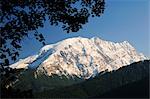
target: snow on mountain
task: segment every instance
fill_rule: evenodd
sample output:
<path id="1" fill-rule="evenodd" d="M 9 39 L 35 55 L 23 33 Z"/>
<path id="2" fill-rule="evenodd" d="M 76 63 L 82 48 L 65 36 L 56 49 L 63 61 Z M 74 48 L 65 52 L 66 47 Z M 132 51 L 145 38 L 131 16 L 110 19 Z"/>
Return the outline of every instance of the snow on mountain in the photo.
<path id="1" fill-rule="evenodd" d="M 142 54 L 137 52 L 134 47 L 133 47 L 126 41 L 120 43 L 116 43 L 108 41 L 103 40 L 97 37 L 94 37 L 90 39 L 89 38 L 75 37 L 74 38 L 70 38 L 59 42 L 55 44 L 53 44 L 47 45 L 42 48 L 41 49 L 37 55 L 30 56 L 15 63 L 9 66 L 12 68 L 36 68 L 37 74 L 44 73 L 49 76 L 53 74 L 69 76 L 77 76 L 81 78 L 87 79 L 90 77 L 94 76 L 103 71 L 110 71 L 115 70 L 123 66 L 131 64 L 131 63 L 146 59 L 146 57 Z"/>

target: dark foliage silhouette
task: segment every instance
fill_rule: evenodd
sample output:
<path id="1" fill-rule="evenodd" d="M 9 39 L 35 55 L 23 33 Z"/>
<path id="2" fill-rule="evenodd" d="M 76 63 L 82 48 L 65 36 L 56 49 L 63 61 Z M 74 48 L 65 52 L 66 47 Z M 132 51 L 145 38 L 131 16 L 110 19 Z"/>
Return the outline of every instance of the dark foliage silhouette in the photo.
<path id="1" fill-rule="evenodd" d="M 16 60 L 16 59 L 19 55 L 19 51 L 21 48 L 20 42 L 26 37 L 30 34 L 34 34 L 35 38 L 39 41 L 44 45 L 45 44 L 45 40 L 42 34 L 37 31 L 38 27 L 43 27 L 46 20 L 48 20 L 51 25 L 55 25 L 57 26 L 60 22 L 62 26 L 62 27 L 67 33 L 72 32 L 76 32 L 80 29 L 81 29 L 83 25 L 87 23 L 90 16 L 94 17 L 95 16 L 100 16 L 104 11 L 104 4 L 105 4 L 104 0 L 1 0 L 0 3 L 1 8 L 0 9 L 0 22 L 1 20 L 0 29 L 0 64 L 4 70 L 3 66 L 8 66 L 10 62 L 10 60 Z"/>
<path id="2" fill-rule="evenodd" d="M 11 92 L 10 97 L 15 95 L 16 90 L 12 89 L 10 86 L 6 88 L 7 85 L 11 84 L 16 77 L 17 76 L 15 72 L 11 72 L 13 71 L 8 67 L 10 63 L 10 60 L 15 61 L 19 55 L 19 51 L 20 51 L 22 46 L 20 44 L 22 40 L 32 34 L 34 35 L 35 39 L 45 45 L 45 41 L 44 36 L 40 33 L 38 32 L 38 28 L 43 27 L 44 27 L 44 22 L 48 20 L 50 24 L 56 26 L 60 24 L 62 26 L 63 30 L 67 32 L 67 33 L 72 32 L 76 32 L 80 29 L 81 29 L 83 25 L 87 23 L 90 16 L 95 17 L 95 16 L 99 17 L 104 12 L 104 8 L 105 2 L 104 0 L 0 0 L 0 53 L 0 66 L 1 82 L 1 86 L 3 90 L 3 92 L 5 92 L 3 96 L 4 96 Z M 19 92 L 17 92 L 23 96 L 19 97 L 28 97 L 28 95 L 22 94 Z M 31 93 L 29 96 L 32 95 Z M 28 91 L 31 92 L 33 91 Z"/>
<path id="3" fill-rule="evenodd" d="M 32 89 L 27 90 L 23 91 L 22 91 L 19 89 L 14 89 L 12 86 L 15 81 L 17 81 L 21 71 L 23 71 L 23 69 L 17 69 L 5 68 L 5 72 L 1 72 L 1 82 L 0 80 L 1 87 L 0 94 L 1 98 L 31 98 L 33 97 L 32 90 Z"/>

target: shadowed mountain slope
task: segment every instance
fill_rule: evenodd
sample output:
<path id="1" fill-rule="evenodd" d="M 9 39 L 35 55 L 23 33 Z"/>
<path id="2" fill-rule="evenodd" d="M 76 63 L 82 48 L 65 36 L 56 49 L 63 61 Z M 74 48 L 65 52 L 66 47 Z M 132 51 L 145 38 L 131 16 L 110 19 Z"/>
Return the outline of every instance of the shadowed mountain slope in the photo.
<path id="1" fill-rule="evenodd" d="M 131 90 L 132 89 L 134 95 L 132 96 L 131 97 L 145 97 L 149 96 L 147 94 L 148 92 L 147 88 L 149 88 L 148 80 L 149 76 L 149 67 L 150 61 L 148 60 L 144 60 L 146 61 L 137 62 L 127 66 L 121 68 L 115 71 L 110 72 L 102 73 L 94 78 L 89 79 L 84 82 L 70 86 L 51 90 L 44 91 L 39 93 L 35 93 L 35 97 L 49 97 L 53 98 L 55 97 L 60 98 L 64 97 L 63 98 L 78 98 L 98 97 L 105 97 L 111 93 L 112 94 L 110 97 L 114 95 L 116 98 L 115 93 L 114 89 L 118 90 L 121 92 L 117 94 L 121 97 L 124 97 L 126 94 L 126 97 L 130 97 L 130 96 L 131 95 L 126 93 L 127 90 Z M 139 94 L 140 95 L 134 96 L 137 94 Z M 120 89 L 115 89 L 117 88 L 119 88 Z M 113 92 L 114 90 L 114 93 L 111 92 Z M 120 93 L 123 92 L 125 93 Z M 126 91 L 124 91 L 125 89 Z M 117 90 L 116 92 L 118 92 Z M 145 94 L 146 96 L 144 96 Z M 134 89 L 135 88 L 137 89 Z M 140 91 L 140 94 L 139 93 Z"/>

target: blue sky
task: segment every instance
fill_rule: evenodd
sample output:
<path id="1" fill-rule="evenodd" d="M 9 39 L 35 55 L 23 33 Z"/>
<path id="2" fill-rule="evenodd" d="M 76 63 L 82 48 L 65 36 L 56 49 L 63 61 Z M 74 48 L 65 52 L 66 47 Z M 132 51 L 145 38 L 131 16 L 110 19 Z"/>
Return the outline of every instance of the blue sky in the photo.
<path id="1" fill-rule="evenodd" d="M 104 13 L 101 17 L 97 18 L 90 18 L 88 23 L 82 27 L 84 28 L 75 33 L 70 33 L 68 34 L 64 31 L 63 31 L 61 27 L 57 26 L 50 26 L 48 22 L 45 22 L 45 27 L 39 29 L 39 32 L 43 33 L 47 44 L 54 43 L 70 37 L 78 36 L 85 37 L 94 37 L 96 36 L 101 38 L 105 40 L 108 40 L 116 42 L 121 42 L 125 40 L 130 42 L 137 50 L 139 52 L 141 52 L 145 54 L 143 55 L 150 56 L 150 46 L 149 48 L 150 42 L 150 37 L 149 22 L 150 22 L 149 17 L 149 4 L 150 4 L 149 0 L 106 0 L 106 8 Z M 29 38 L 24 39 L 22 44 L 23 46 L 20 56 L 20 58 L 24 58 L 28 56 L 28 55 L 32 55 L 36 53 L 42 46 L 43 45 L 35 41 L 33 37 L 29 37 Z"/>

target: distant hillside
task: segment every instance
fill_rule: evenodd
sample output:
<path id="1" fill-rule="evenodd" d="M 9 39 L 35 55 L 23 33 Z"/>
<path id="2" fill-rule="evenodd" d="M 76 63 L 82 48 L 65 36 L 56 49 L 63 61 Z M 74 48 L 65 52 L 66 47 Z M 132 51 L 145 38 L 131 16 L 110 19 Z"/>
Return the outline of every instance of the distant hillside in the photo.
<path id="1" fill-rule="evenodd" d="M 148 97 L 149 89 L 148 91 L 149 85 L 149 72 L 150 60 L 147 60 L 143 61 L 137 62 L 127 66 L 123 66 L 123 67 L 115 71 L 115 70 L 111 72 L 106 71 L 99 73 L 100 74 L 95 77 L 87 80 L 83 80 L 77 77 L 73 78 L 72 77 L 66 78 L 66 76 L 62 76 L 54 75 L 50 77 L 45 75 L 37 75 L 40 77 L 36 77 L 36 75 L 34 75 L 34 70 L 23 70 L 20 75 L 19 78 L 20 81 L 18 81 L 11 87 L 14 89 L 5 90 L 6 91 L 5 93 L 3 89 L 2 91 L 2 97 L 6 97 L 13 98 L 11 97 L 17 98 L 21 97 L 36 98 L 93 98 L 106 97 L 110 98 L 112 97 L 116 98 L 123 97 L 132 97 L 136 98 L 140 97 L 140 98 L 144 97 Z"/>
<path id="2" fill-rule="evenodd" d="M 34 97 L 42 97 L 61 98 L 76 98 L 74 97 L 79 98 L 98 97 L 105 97 L 108 95 L 110 95 L 110 97 L 116 97 L 115 94 L 116 93 L 119 91 L 119 92 L 123 92 L 125 93 L 116 94 L 119 95 L 121 97 L 127 96 L 125 97 L 130 97 L 130 96 L 131 95 L 126 93 L 127 90 L 130 90 L 129 92 L 132 90 L 134 94 L 132 97 L 136 97 L 135 95 L 137 94 L 137 97 L 144 97 L 148 97 L 147 92 L 148 91 L 147 88 L 149 88 L 148 80 L 149 76 L 149 70 L 150 60 L 144 60 L 146 61 L 137 62 L 132 64 L 128 66 L 123 67 L 115 71 L 110 72 L 102 73 L 96 77 L 91 79 L 86 80 L 86 81 L 79 84 L 76 84 L 71 86 L 59 88 L 51 90 L 44 91 L 42 92 L 34 93 Z M 113 91 L 115 92 L 113 93 L 112 93 Z M 115 88 L 119 88 L 117 89 Z M 113 90 L 115 90 L 116 89 L 116 91 Z M 124 91 L 125 89 L 126 91 Z M 137 90 L 139 91 L 136 91 Z M 147 96 L 144 96 L 145 95 Z"/>
<path id="3" fill-rule="evenodd" d="M 100 97 L 105 98 L 148 98 L 149 96 L 149 86 L 148 88 L 149 84 L 149 79 L 150 78 L 146 77 L 141 80 L 130 83 L 120 87 L 112 90 L 101 95 L 95 96 L 94 98 Z"/>
<path id="4" fill-rule="evenodd" d="M 68 79 L 66 76 L 60 76 L 53 74 L 55 75 L 49 76 L 48 76 L 44 74 L 36 75 L 36 71 L 34 70 L 33 70 L 27 69 L 29 70 L 24 70 L 20 75 L 18 79 L 19 81 L 16 82 L 13 86 L 13 88 L 22 90 L 23 91 L 32 89 L 33 92 L 39 92 L 50 89 L 58 88 L 72 85 L 78 83 L 80 83 L 82 80 L 83 82 L 83 80 L 77 77 L 72 78 L 71 76 L 69 77 L 68 75 Z"/>

